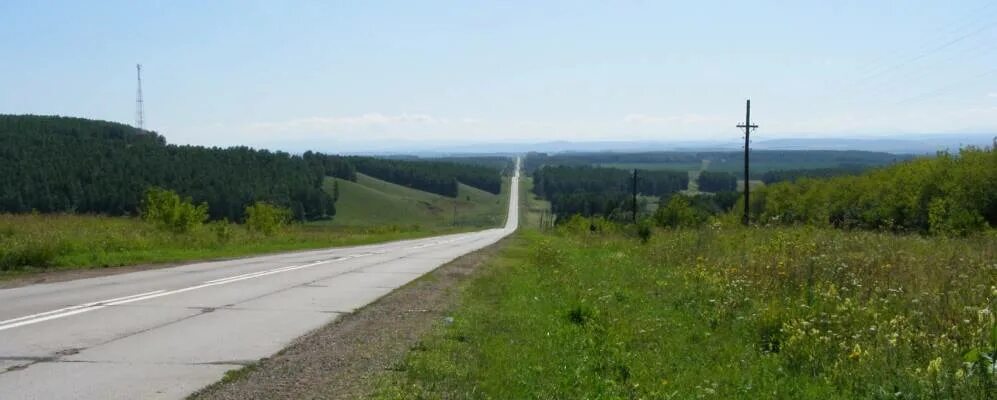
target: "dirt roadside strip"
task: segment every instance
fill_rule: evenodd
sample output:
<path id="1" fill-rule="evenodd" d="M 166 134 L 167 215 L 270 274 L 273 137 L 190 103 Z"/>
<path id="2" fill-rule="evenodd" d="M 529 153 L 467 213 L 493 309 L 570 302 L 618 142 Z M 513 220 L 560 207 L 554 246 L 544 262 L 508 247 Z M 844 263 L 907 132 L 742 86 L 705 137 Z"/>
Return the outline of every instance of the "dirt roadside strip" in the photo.
<path id="1" fill-rule="evenodd" d="M 210 386 L 190 396 L 189 399 L 354 399 L 368 397 L 380 376 L 401 360 L 418 339 L 436 325 L 441 323 L 458 299 L 460 284 L 477 272 L 484 263 L 516 238 L 515 234 L 488 247 L 463 256 L 386 295 L 378 300 L 298 339 L 279 353 L 237 372 L 229 374 L 230 378 Z"/>

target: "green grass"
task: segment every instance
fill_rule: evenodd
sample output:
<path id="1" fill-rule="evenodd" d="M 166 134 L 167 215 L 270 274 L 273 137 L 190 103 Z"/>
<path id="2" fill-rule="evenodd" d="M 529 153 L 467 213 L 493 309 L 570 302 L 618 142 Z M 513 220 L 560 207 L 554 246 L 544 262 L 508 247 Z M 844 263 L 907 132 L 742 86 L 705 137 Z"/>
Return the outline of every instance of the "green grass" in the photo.
<path id="1" fill-rule="evenodd" d="M 139 264 L 162 263 L 235 257 L 265 253 L 362 244 L 419 237 L 499 226 L 505 219 L 508 201 L 508 180 L 501 195 L 494 195 L 466 185 L 459 186 L 459 199 L 453 199 L 397 185 L 360 175 L 357 182 L 340 181 L 340 200 L 337 204 L 337 215 L 334 220 L 289 225 L 273 236 L 250 231 L 241 225 L 219 222 L 210 223 L 183 234 L 167 232 L 135 218 L 82 215 L 0 215 L 0 279 L 15 277 L 42 271 L 65 269 L 98 268 Z M 457 225 L 453 225 L 454 203 L 457 207 Z M 325 187 L 332 189 L 330 180 Z"/>
<path id="2" fill-rule="evenodd" d="M 526 228 L 540 228 L 541 217 L 552 218 L 550 202 L 543 199 L 537 196 L 532 192 L 533 186 L 532 177 L 520 177 L 520 195 L 521 203 L 520 207 L 521 225 Z"/>
<path id="3" fill-rule="evenodd" d="M 336 178 L 329 178 L 325 184 L 326 191 L 331 191 L 333 182 L 339 182 L 339 198 L 336 204 L 337 214 L 329 224 L 336 226 L 364 226 L 379 225 L 416 226 L 424 228 L 436 228 L 453 226 L 456 205 L 456 226 L 478 228 L 498 226 L 503 222 L 508 201 L 508 179 L 504 184 L 502 194 L 496 195 L 466 185 L 460 184 L 457 198 L 451 198 L 394 184 L 358 173 L 357 181 L 353 182 Z"/>
<path id="4" fill-rule="evenodd" d="M 220 222 L 210 223 L 183 234 L 176 234 L 162 230 L 136 218 L 83 215 L 18 215 L 0 214 L 0 279 L 14 277 L 41 271 L 64 269 L 99 268 L 150 263 L 162 263 L 233 257 L 264 253 L 361 244 L 418 237 L 456 231 L 450 227 L 437 229 L 389 226 L 347 227 L 326 226 L 314 224 L 295 224 L 286 227 L 276 234 L 270 236 L 250 231 L 241 225 Z"/>
<path id="5" fill-rule="evenodd" d="M 590 234 L 587 221 L 575 228 L 570 222 L 551 235 L 524 230 L 462 290 L 460 306 L 450 312 L 454 323 L 441 325 L 412 348 L 402 363 L 381 382 L 377 398 L 472 398 L 489 399 L 552 398 L 725 398 L 841 399 L 994 398 L 997 379 L 986 357 L 997 353 L 997 324 L 993 315 L 997 295 L 997 236 L 952 239 L 804 228 L 764 228 L 747 230 L 721 224 L 694 230 L 659 231 L 644 245 L 627 233 L 603 224 L 605 231 Z"/>

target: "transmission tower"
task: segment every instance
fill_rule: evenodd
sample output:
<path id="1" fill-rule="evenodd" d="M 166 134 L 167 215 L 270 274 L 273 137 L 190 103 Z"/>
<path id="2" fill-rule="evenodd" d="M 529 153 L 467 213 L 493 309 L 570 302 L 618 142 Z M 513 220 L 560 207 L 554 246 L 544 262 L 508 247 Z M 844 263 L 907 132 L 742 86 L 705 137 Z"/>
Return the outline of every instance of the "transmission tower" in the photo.
<path id="1" fill-rule="evenodd" d="M 136 127 L 140 129 L 144 129 L 144 122 L 143 99 L 142 89 L 141 68 L 141 64 L 136 64 L 137 78 L 137 82 L 136 105 Z"/>

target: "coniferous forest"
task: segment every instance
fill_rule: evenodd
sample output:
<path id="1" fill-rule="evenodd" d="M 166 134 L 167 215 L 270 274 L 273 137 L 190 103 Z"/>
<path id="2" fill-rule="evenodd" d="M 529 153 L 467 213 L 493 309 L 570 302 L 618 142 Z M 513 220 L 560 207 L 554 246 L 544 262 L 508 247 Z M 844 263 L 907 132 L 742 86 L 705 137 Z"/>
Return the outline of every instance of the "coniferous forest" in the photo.
<path id="1" fill-rule="evenodd" d="M 468 164 L 443 161 L 422 161 L 351 156 L 346 159 L 355 166 L 357 171 L 379 179 L 425 191 L 451 197 L 457 196 L 459 182 L 496 194 L 500 193 L 502 184 L 501 172 L 503 168 L 496 166 L 487 166 L 476 163 Z"/>
<path id="2" fill-rule="evenodd" d="M 629 209 L 633 185 L 632 171 L 614 168 L 604 168 L 584 166 L 552 166 L 548 165 L 538 169 L 533 173 L 534 193 L 550 201 L 553 212 L 562 218 L 577 214 L 586 216 L 597 215 L 607 215 L 616 210 Z M 687 188 L 688 184 L 688 174 L 683 171 L 658 171 L 638 170 L 637 189 L 638 193 L 644 195 L 665 196 Z"/>
<path id="3" fill-rule="evenodd" d="M 297 220 L 327 219 L 335 214 L 335 199 L 322 190 L 322 182 L 328 175 L 354 181 L 358 171 L 392 182 L 453 197 L 457 195 L 457 181 L 495 193 L 501 190 L 500 172 L 492 168 L 439 161 L 434 162 L 386 160 L 364 157 L 347 157 L 308 152 L 300 155 L 241 147 L 223 148 L 168 144 L 162 135 L 117 123 L 66 117 L 0 115 L 0 212 L 95 213 L 114 215 L 135 215 L 144 192 L 153 187 L 169 189 L 198 203 L 207 203 L 210 218 L 242 221 L 246 206 L 260 200 L 290 209 Z"/>

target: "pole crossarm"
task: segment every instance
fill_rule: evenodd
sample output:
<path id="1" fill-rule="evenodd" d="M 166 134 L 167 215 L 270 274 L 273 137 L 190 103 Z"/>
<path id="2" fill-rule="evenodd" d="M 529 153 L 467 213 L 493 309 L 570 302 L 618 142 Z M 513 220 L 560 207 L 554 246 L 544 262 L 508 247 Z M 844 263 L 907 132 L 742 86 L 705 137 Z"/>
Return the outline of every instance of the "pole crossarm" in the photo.
<path id="1" fill-rule="evenodd" d="M 744 201 L 743 224 L 748 226 L 750 223 L 750 175 L 749 171 L 750 165 L 749 159 L 750 155 L 750 136 L 751 130 L 758 128 L 758 124 L 751 124 L 750 107 L 750 99 L 746 101 L 746 115 L 745 122 L 740 124 L 736 125 L 737 128 L 744 129 L 744 176 L 743 180 L 744 190 Z"/>

